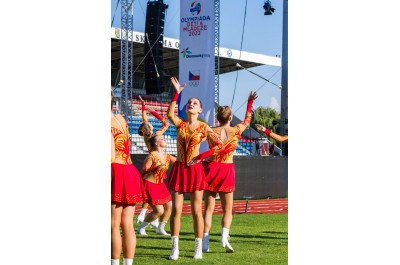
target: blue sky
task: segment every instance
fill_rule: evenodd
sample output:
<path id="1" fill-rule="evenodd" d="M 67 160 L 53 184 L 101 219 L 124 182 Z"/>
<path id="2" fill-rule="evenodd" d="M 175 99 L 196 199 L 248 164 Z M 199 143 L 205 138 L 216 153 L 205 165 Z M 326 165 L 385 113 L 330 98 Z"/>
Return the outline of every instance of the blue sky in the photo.
<path id="1" fill-rule="evenodd" d="M 271 0 L 272 4 L 275 9 L 274 13 L 268 16 L 264 15 L 263 1 L 248 0 L 246 5 L 246 0 L 220 0 L 220 46 L 222 47 L 234 49 L 273 56 L 282 54 L 282 16 L 283 0 Z M 246 71 L 242 71 L 220 75 L 220 91 L 219 96 L 221 105 L 226 105 L 231 106 L 236 83 L 236 90 L 232 108 L 235 114 L 240 118 L 244 116 L 247 98 L 250 91 L 258 90 L 259 97 L 254 104 L 256 106 L 271 107 L 276 108 L 280 113 L 280 104 L 281 90 L 262 79 Z M 180 9 L 179 5 L 180 1 L 174 0 L 163 0 L 168 6 L 166 17 L 164 36 L 179 39 L 179 14 Z M 136 31 L 144 32 L 147 0 L 137 0 L 133 2 L 134 10 L 134 22 L 133 29 Z M 260 66 L 249 69 L 276 84 L 281 84 L 281 68 L 274 66 Z M 120 27 L 120 2 L 116 10 L 118 0 L 111 0 L 111 21 L 114 16 L 113 27 Z M 243 23 L 246 23 L 243 31 Z M 241 43 L 243 33 L 243 43 Z M 246 17 L 244 16 L 246 8 Z"/>

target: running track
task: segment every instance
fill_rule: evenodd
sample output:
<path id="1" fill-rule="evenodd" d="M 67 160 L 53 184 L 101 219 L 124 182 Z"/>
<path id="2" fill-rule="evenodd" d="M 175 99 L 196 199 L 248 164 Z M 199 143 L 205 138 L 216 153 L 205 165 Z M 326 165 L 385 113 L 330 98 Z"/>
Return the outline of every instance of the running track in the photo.
<path id="1" fill-rule="evenodd" d="M 269 200 L 248 200 L 247 214 L 269 214 L 284 213 L 288 213 L 288 199 L 271 199 Z M 233 210 L 233 214 L 240 214 L 245 213 L 246 205 L 246 201 L 234 201 Z M 184 203 L 182 214 L 187 215 L 191 213 L 190 207 L 190 203 Z M 221 202 L 217 199 L 214 214 L 222 214 Z M 135 216 L 140 213 L 141 205 L 137 205 L 135 211 Z M 202 209 L 204 210 L 204 203 L 203 201 Z M 151 212 L 150 206 L 148 213 Z"/>

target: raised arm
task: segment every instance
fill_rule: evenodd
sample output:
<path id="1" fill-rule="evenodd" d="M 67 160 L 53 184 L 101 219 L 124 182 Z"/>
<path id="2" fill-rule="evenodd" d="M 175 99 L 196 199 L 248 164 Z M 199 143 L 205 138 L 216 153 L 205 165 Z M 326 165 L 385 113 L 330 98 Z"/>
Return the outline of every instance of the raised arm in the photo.
<path id="1" fill-rule="evenodd" d="M 260 132 L 266 133 L 265 134 L 279 142 L 288 142 L 288 136 L 286 135 L 282 136 L 273 132 L 272 132 L 268 129 L 259 124 L 255 124 L 256 129 Z"/>
<path id="2" fill-rule="evenodd" d="M 156 118 L 161 121 L 163 125 L 161 129 L 156 132 L 156 134 L 161 135 L 168 129 L 169 125 L 168 121 L 157 113 L 155 110 L 149 108 L 148 111 Z M 143 122 L 148 122 L 148 118 L 147 117 L 145 101 L 139 96 L 140 101 L 141 99 L 142 109 L 142 116 Z"/>
<path id="3" fill-rule="evenodd" d="M 143 122 L 148 122 L 147 116 L 146 109 L 145 101 L 140 97 L 142 96 L 139 96 L 140 102 L 141 100 L 142 110 L 142 118 Z"/>
<path id="4" fill-rule="evenodd" d="M 167 114 L 170 121 L 176 126 L 178 126 L 180 120 L 178 116 L 176 116 L 174 112 L 176 104 L 176 102 L 178 99 L 179 95 L 186 85 L 186 82 L 182 87 L 179 83 L 178 79 L 175 77 L 171 77 L 171 81 L 174 86 L 175 90 L 176 91 L 168 108 L 168 114 Z"/>
<path id="5" fill-rule="evenodd" d="M 256 93 L 251 91 L 248 98 L 247 108 L 246 111 L 245 118 L 242 123 L 238 124 L 240 131 L 241 134 L 251 122 L 252 114 L 252 108 L 254 100 L 258 97 Z"/>
<path id="6" fill-rule="evenodd" d="M 158 135 L 162 135 L 168 128 L 170 124 L 169 123 L 166 119 L 159 115 L 156 111 L 152 110 L 150 110 L 150 113 L 156 118 L 161 121 L 163 125 L 156 133 Z"/>

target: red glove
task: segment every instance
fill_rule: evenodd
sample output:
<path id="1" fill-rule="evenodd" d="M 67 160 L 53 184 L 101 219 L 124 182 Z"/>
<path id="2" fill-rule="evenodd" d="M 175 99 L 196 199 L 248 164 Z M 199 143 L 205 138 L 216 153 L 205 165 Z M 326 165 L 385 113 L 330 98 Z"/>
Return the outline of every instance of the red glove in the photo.
<path id="1" fill-rule="evenodd" d="M 247 112 L 251 112 L 250 113 L 252 112 L 252 107 L 254 100 L 250 99 L 248 101 L 247 108 Z"/>
<path id="2" fill-rule="evenodd" d="M 159 120 L 163 120 L 163 117 L 159 115 L 156 111 L 150 111 L 151 114 Z"/>
<path id="3" fill-rule="evenodd" d="M 216 150 L 210 149 L 209 150 L 202 153 L 195 157 L 194 160 L 201 160 L 201 161 L 205 159 L 207 157 L 211 156 L 214 152 Z"/>
<path id="4" fill-rule="evenodd" d="M 271 133 L 271 131 L 267 129 L 265 129 L 264 132 L 266 134 L 269 136 Z"/>
<path id="5" fill-rule="evenodd" d="M 175 93 L 172 99 L 172 102 L 177 101 L 180 94 L 179 93 Z"/>

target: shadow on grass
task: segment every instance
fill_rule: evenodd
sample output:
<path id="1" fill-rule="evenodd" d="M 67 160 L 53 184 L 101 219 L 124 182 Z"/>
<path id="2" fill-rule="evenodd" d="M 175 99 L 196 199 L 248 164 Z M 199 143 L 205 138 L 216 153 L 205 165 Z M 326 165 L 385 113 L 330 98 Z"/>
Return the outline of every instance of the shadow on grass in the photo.
<path id="1" fill-rule="evenodd" d="M 287 232 L 283 232 L 269 231 L 263 231 L 262 233 L 279 234 L 283 234 L 287 235 L 289 233 Z"/>
<path id="2" fill-rule="evenodd" d="M 267 236 L 265 236 L 257 234 L 258 235 L 252 234 L 231 234 L 231 239 L 239 238 L 250 239 L 254 238 L 265 239 L 271 239 L 286 240 L 288 239 L 287 234 L 289 233 L 285 232 L 279 232 L 278 234 L 286 235 L 286 237 Z M 278 233 L 276 232 L 270 232 L 273 233 Z M 247 243 L 247 240 L 246 241 Z"/>

